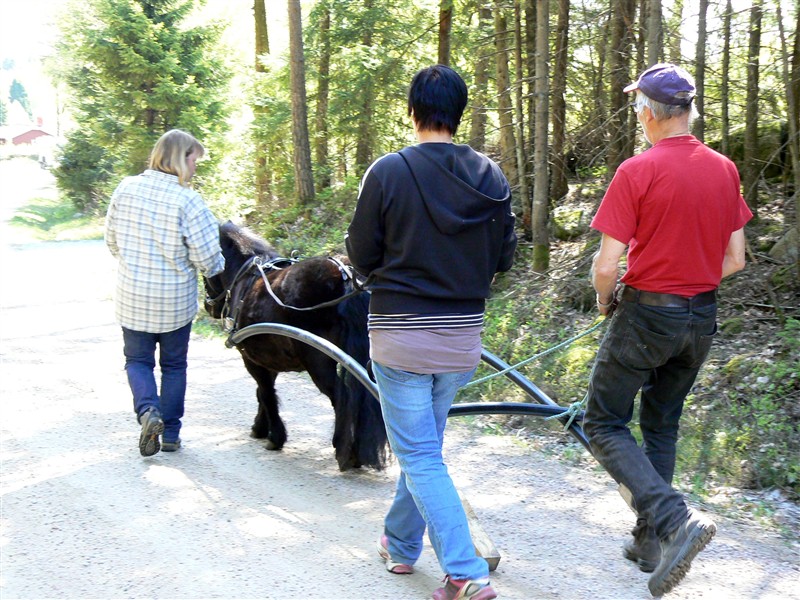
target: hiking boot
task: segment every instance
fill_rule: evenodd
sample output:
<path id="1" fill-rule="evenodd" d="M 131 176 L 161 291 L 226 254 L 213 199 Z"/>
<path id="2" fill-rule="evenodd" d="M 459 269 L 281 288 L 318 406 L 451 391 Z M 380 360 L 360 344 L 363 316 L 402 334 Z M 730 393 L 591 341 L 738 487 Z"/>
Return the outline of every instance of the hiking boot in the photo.
<path id="1" fill-rule="evenodd" d="M 630 531 L 634 538 L 631 540 L 626 540 L 623 545 L 623 556 L 627 559 L 637 563 L 641 571 L 646 572 L 653 572 L 659 563 L 661 555 L 661 549 L 659 540 L 653 528 L 648 526 L 646 518 L 637 518 L 637 525 Z"/>
<path id="2" fill-rule="evenodd" d="M 432 596 L 433 600 L 488 600 L 497 598 L 497 595 L 489 583 L 489 579 L 483 580 L 455 580 L 446 575 L 445 580 L 445 586 L 434 591 Z"/>
<path id="3" fill-rule="evenodd" d="M 406 564 L 393 562 L 388 550 L 388 539 L 386 535 L 382 535 L 377 545 L 379 555 L 385 562 L 387 570 L 392 573 L 401 575 L 412 574 L 414 571 L 413 566 Z"/>
<path id="4" fill-rule="evenodd" d="M 162 439 L 161 446 L 161 452 L 175 452 L 181 448 L 182 443 L 180 437 L 174 441 L 167 441 Z"/>
<path id="5" fill-rule="evenodd" d="M 689 570 L 692 561 L 698 553 L 705 548 L 716 532 L 716 526 L 710 519 L 689 509 L 686 521 L 661 541 L 661 559 L 657 567 L 648 581 L 649 590 L 654 597 L 658 597 L 672 590 L 684 577 Z"/>
<path id="6" fill-rule="evenodd" d="M 163 432 L 164 426 L 160 413 L 156 408 L 150 408 L 139 417 L 139 421 L 142 426 L 139 443 L 139 447 L 141 455 L 147 457 L 156 454 L 161 448 L 159 437 Z"/>

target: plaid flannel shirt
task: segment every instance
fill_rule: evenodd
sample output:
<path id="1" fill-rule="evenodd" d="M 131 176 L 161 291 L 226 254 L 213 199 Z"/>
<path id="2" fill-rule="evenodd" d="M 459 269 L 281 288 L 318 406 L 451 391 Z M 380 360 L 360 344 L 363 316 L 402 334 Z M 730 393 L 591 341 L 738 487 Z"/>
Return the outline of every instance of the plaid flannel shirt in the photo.
<path id="1" fill-rule="evenodd" d="M 125 178 L 112 195 L 105 221 L 105 241 L 110 251 L 118 260 L 118 272 L 115 302 L 117 320 L 125 328 L 137 331 L 160 333 L 176 330 L 192 320 L 198 310 L 197 270 L 210 277 L 223 269 L 225 262 L 220 250 L 218 222 L 196 191 L 180 185 L 177 176 L 149 169 L 139 175 Z"/>

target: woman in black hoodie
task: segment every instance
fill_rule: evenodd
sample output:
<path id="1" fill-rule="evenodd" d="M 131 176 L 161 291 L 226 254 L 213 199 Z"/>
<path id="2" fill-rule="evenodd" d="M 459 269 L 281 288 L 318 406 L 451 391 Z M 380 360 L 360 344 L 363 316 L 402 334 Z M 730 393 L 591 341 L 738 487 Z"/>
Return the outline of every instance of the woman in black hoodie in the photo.
<path id="1" fill-rule="evenodd" d="M 391 573 L 410 574 L 421 552 L 425 527 L 445 576 L 445 586 L 433 592 L 434 600 L 461 598 L 484 600 L 497 597 L 489 583 L 487 563 L 475 554 L 464 510 L 442 458 L 443 434 L 449 409 L 457 390 L 470 380 L 480 359 L 484 308 L 494 274 L 511 268 L 516 242 L 508 182 L 498 166 L 487 157 L 452 141 L 467 102 L 467 88 L 460 76 L 448 67 L 437 65 L 420 70 L 412 80 L 407 105 L 419 143 L 376 160 L 362 178 L 356 210 L 346 237 L 347 252 L 356 270 L 367 278 L 371 294 L 369 324 L 372 366 L 377 382 L 389 440 L 401 468 L 395 499 L 387 515 L 378 550 Z"/>

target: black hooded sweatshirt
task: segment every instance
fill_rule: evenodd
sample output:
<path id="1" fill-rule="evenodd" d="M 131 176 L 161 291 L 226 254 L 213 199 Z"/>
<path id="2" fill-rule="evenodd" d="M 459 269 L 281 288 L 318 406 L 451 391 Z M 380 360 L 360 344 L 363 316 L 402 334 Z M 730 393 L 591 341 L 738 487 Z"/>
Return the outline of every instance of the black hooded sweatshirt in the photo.
<path id="1" fill-rule="evenodd" d="M 422 143 L 384 156 L 373 163 L 362 178 L 356 210 L 346 237 L 347 252 L 354 267 L 361 275 L 369 278 L 368 288 L 371 292 L 370 312 L 374 314 L 471 314 L 483 312 L 494 273 L 507 271 L 512 265 L 516 242 L 509 184 L 500 169 L 493 161 L 468 146 L 448 143 Z"/>

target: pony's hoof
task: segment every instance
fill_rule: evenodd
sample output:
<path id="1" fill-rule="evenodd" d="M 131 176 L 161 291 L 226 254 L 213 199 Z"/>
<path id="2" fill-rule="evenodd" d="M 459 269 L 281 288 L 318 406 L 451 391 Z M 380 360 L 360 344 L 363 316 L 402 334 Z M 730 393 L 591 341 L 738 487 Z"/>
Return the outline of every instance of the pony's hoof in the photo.
<path id="1" fill-rule="evenodd" d="M 282 449 L 279 446 L 270 440 L 267 440 L 265 447 L 268 450 L 274 451 Z"/>

